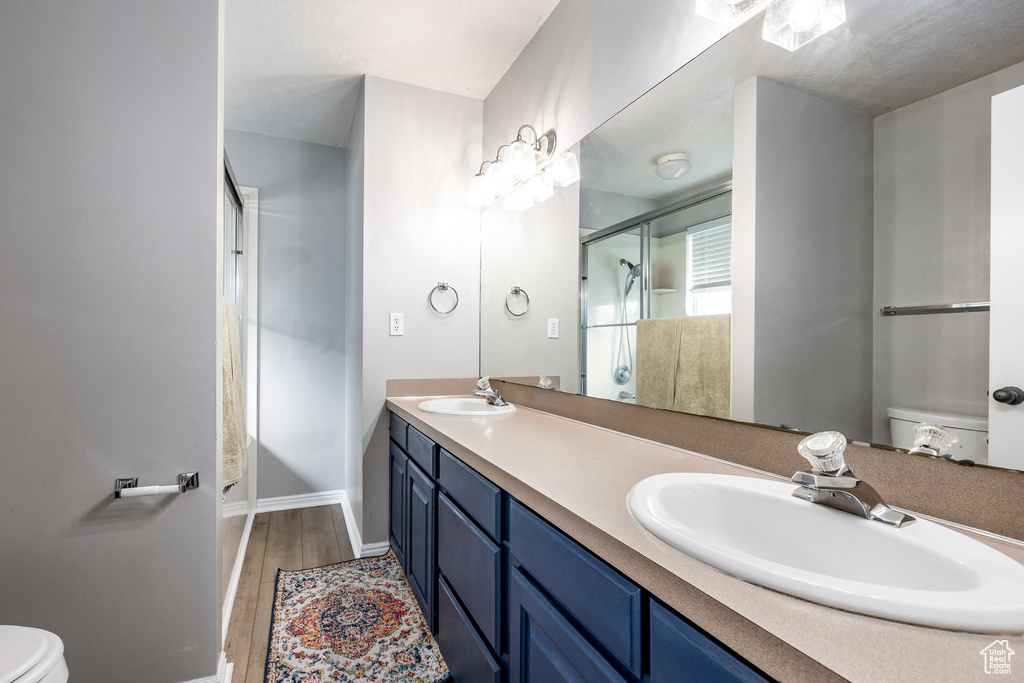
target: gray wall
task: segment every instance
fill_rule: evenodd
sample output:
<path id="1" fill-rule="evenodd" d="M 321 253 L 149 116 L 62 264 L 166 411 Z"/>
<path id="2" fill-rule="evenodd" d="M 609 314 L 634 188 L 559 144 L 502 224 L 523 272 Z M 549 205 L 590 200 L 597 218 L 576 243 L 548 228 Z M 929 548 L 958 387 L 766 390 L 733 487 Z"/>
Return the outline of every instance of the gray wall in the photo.
<path id="1" fill-rule="evenodd" d="M 367 76 L 364 85 L 364 144 L 362 392 L 362 491 L 357 494 L 362 540 L 367 543 L 387 541 L 387 420 L 383 418 L 387 378 L 462 377 L 475 376 L 479 366 L 479 283 L 480 213 L 466 202 L 467 185 L 481 164 L 481 101 Z M 440 280 L 456 287 L 461 301 L 453 314 L 439 317 L 427 305 L 426 296 Z M 404 313 L 405 336 L 388 336 L 388 312 Z"/>
<path id="2" fill-rule="evenodd" d="M 1024 83 L 1024 64 L 1018 64 L 875 119 L 875 231 L 874 306 L 953 303 L 989 300 L 989 260 L 991 149 L 991 97 Z M 916 408 L 985 416 L 988 412 L 989 313 L 874 318 L 874 441 L 887 443 L 891 440 L 886 407 Z"/>
<path id="3" fill-rule="evenodd" d="M 753 421 L 765 424 L 784 425 L 804 431 L 837 430 L 854 439 L 869 439 L 871 394 L 872 126 L 871 118 L 759 76 L 752 89 L 748 82 L 737 89 L 737 99 L 756 97 L 756 129 L 752 140 L 738 134 L 734 195 L 734 243 L 754 244 L 754 278 L 743 268 L 749 261 L 737 262 L 734 285 L 740 298 L 749 299 L 749 287 L 754 287 L 754 331 Z M 749 169 L 739 169 L 740 163 L 755 163 L 756 188 L 751 188 Z M 738 112 L 750 112 L 750 103 L 737 102 Z M 738 149 L 753 142 L 754 154 Z M 737 323 L 733 336 L 747 331 Z M 750 315 L 742 307 L 733 316 Z"/>
<path id="4" fill-rule="evenodd" d="M 525 211 L 507 210 L 499 201 L 484 211 L 481 221 L 481 251 L 480 374 L 497 377 L 509 377 L 543 375 L 558 376 L 561 391 L 579 392 L 579 323 L 580 319 L 579 262 L 580 187 L 577 183 L 565 188 L 554 188 L 554 196 Z M 514 317 L 505 310 L 505 299 L 513 286 L 521 286 L 530 297 L 530 307 L 524 316 Z M 548 318 L 559 319 L 559 338 L 550 340 L 547 335 Z"/>
<path id="5" fill-rule="evenodd" d="M 225 147 L 238 183 L 259 188 L 260 308 L 260 442 L 258 446 L 258 497 L 263 499 L 345 488 L 346 362 L 353 350 L 346 345 L 346 271 L 345 187 L 346 151 L 339 148 L 237 131 L 225 131 Z"/>
<path id="6" fill-rule="evenodd" d="M 562 0 L 485 100 L 483 146 L 490 157 L 500 145 L 510 141 L 521 124 L 530 123 L 540 131 L 556 128 L 561 149 L 567 149 L 728 32 L 727 26 L 694 15 L 695 0 L 643 0 L 634 3 L 617 0 Z"/>
<path id="7" fill-rule="evenodd" d="M 153 3 L 4 0 L 0 7 L 0 425 L 0 622 L 42 627 L 63 637 L 72 680 L 175 682 L 214 675 L 220 644 L 217 533 L 220 497 L 218 455 L 218 295 L 216 244 L 221 206 L 218 101 L 218 2 L 211 0 Z M 186 470 L 199 470 L 202 487 L 183 496 L 113 501 L 114 478 L 138 475 L 141 484 L 166 484 Z"/>

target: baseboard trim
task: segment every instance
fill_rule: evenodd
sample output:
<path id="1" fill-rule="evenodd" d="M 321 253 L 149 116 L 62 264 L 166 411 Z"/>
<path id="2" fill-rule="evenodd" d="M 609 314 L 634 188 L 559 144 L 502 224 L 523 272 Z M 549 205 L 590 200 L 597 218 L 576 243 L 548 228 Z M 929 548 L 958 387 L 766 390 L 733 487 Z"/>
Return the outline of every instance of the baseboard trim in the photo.
<path id="1" fill-rule="evenodd" d="M 335 490 L 331 491 L 319 492 L 290 496 L 257 499 L 256 513 L 260 513 L 337 504 L 341 503 L 346 497 L 346 492 L 342 490 Z"/>
<path id="2" fill-rule="evenodd" d="M 227 663 L 225 651 L 221 651 L 218 661 L 217 673 L 212 676 L 189 680 L 184 683 L 230 683 L 233 675 L 233 664 Z"/>
<path id="3" fill-rule="evenodd" d="M 243 531 L 225 594 L 225 599 L 222 608 L 222 648 L 225 643 L 234 602 L 237 592 L 247 547 L 253 525 L 255 512 L 248 514 Z M 229 680 L 224 682 L 229 683 Z"/>
<path id="4" fill-rule="evenodd" d="M 343 510 L 346 526 L 354 557 L 360 558 L 384 554 L 390 547 L 389 541 L 367 544 L 363 544 L 361 535 L 357 526 L 353 510 L 347 492 L 343 491 L 344 498 L 341 503 Z"/>
<path id="5" fill-rule="evenodd" d="M 224 518 L 238 516 L 249 513 L 248 502 L 243 500 L 223 504 L 222 509 L 222 515 Z"/>

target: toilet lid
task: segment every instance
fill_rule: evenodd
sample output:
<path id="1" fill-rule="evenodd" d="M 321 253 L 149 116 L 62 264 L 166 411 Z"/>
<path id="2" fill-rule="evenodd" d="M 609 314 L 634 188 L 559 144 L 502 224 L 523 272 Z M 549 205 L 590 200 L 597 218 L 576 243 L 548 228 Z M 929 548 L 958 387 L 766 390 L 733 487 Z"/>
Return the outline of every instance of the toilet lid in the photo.
<path id="1" fill-rule="evenodd" d="M 36 628 L 2 625 L 0 629 L 0 683 L 14 683 L 31 671 L 33 675 L 26 680 L 38 679 L 38 674 L 46 674 L 63 654 L 62 644 L 58 637 Z"/>

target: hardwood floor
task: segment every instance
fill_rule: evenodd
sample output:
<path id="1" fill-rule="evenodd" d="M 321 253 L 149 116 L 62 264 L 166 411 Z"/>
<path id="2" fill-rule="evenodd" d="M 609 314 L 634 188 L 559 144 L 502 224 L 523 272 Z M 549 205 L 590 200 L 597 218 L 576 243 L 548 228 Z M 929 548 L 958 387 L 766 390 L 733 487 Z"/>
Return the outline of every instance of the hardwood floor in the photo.
<path id="1" fill-rule="evenodd" d="M 227 660 L 234 664 L 233 683 L 263 683 L 273 603 L 276 574 L 278 569 L 294 570 L 320 566 L 354 558 L 340 505 L 260 513 L 255 516 L 244 559 L 225 645 Z"/>

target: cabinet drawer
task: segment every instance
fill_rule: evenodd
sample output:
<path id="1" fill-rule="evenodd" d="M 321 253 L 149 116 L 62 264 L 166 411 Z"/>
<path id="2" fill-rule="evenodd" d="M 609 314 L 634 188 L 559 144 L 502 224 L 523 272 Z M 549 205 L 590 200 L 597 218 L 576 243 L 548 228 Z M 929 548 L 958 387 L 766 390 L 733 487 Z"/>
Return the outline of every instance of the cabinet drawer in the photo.
<path id="1" fill-rule="evenodd" d="M 568 612 L 628 670 L 639 678 L 641 674 L 641 592 L 639 588 L 582 547 L 517 502 L 511 501 L 509 515 L 509 544 L 512 558 Z"/>
<path id="2" fill-rule="evenodd" d="M 501 503 L 501 490 L 445 450 L 440 448 L 437 482 L 447 492 L 451 499 L 467 512 L 476 523 L 494 539 L 499 539 Z"/>
<path id="3" fill-rule="evenodd" d="M 512 568 L 510 579 L 510 599 L 509 682 L 520 683 L 625 683 L 626 679 L 589 643 L 518 569 Z"/>
<path id="4" fill-rule="evenodd" d="M 490 540 L 485 534 L 442 493 L 438 497 L 438 569 L 447 580 L 477 627 L 496 652 L 500 650 L 501 607 L 500 602 L 501 570 L 501 548 Z"/>
<path id="5" fill-rule="evenodd" d="M 452 679 L 456 683 L 500 683 L 501 675 L 500 665 L 493 659 L 486 645 L 453 595 L 444 578 L 439 579 L 438 605 L 438 628 L 436 638 L 441 653 L 449 669 Z"/>
<path id="6" fill-rule="evenodd" d="M 412 426 L 408 426 L 407 431 L 407 446 L 406 451 L 411 459 L 419 465 L 426 474 L 432 478 L 436 478 L 436 447 L 435 443 Z"/>
<path id="7" fill-rule="evenodd" d="M 402 419 L 393 413 L 391 413 L 389 430 L 391 440 L 398 444 L 403 450 L 407 450 L 407 430 L 408 424 Z"/>
<path id="8" fill-rule="evenodd" d="M 670 683 L 681 680 L 691 680 L 709 683 L 763 683 L 768 680 L 742 660 L 652 598 L 650 614 L 651 672 L 650 683 Z"/>

